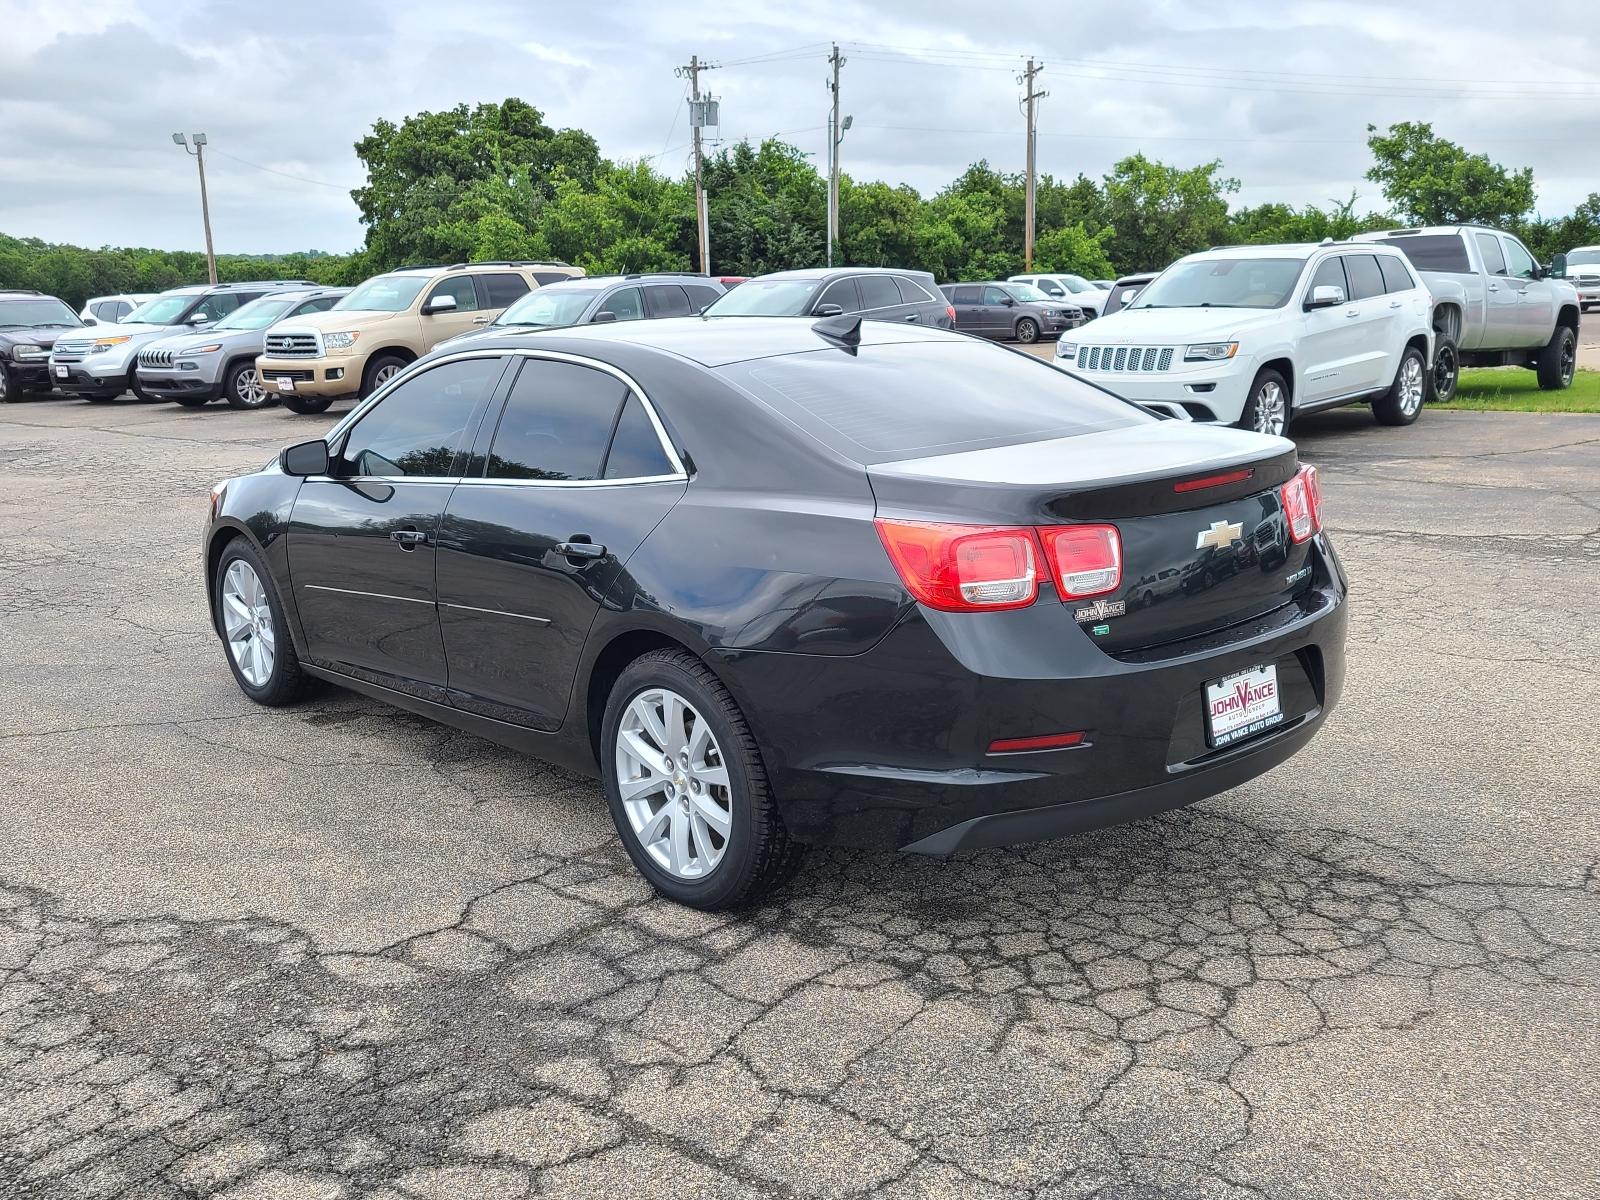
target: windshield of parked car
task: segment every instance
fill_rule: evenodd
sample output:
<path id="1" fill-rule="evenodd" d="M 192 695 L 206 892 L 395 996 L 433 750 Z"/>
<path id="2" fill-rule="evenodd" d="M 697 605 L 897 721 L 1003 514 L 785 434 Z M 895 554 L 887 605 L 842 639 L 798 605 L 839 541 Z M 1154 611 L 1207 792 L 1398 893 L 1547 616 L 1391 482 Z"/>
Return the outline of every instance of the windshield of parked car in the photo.
<path id="1" fill-rule="evenodd" d="M 194 294 L 159 296 L 138 307 L 123 318 L 123 323 L 133 324 L 138 323 L 161 325 L 175 324 L 190 310 L 198 297 Z"/>
<path id="2" fill-rule="evenodd" d="M 1083 292 L 1091 292 L 1097 290 L 1091 282 L 1082 277 L 1075 275 L 1067 274 L 1065 275 L 1055 275 L 1051 277 L 1071 291 L 1076 293 Z"/>
<path id="3" fill-rule="evenodd" d="M 817 286 L 816 280 L 765 280 L 758 279 L 746 282 L 720 297 L 705 309 L 705 316 L 792 316 L 804 314 L 808 303 Z"/>
<path id="4" fill-rule="evenodd" d="M 210 327 L 212 331 L 243 330 L 255 330 L 264 328 L 278 320 L 295 303 L 296 299 L 279 299 L 267 297 L 247 303 Z"/>
<path id="5" fill-rule="evenodd" d="M 1042 303 L 1049 302 L 1050 298 L 1038 288 L 1032 285 L 1019 283 L 1008 283 L 1000 285 L 1002 289 L 1019 301 L 1034 303 Z"/>
<path id="6" fill-rule="evenodd" d="M 83 323 L 64 303 L 52 297 L 44 297 L 36 299 L 16 300 L 0 300 L 0 326 L 79 326 Z"/>
<path id="7" fill-rule="evenodd" d="M 378 276 L 363 283 L 334 305 L 335 310 L 353 310 L 391 312 L 399 312 L 407 310 L 430 280 L 428 276 Z"/>
<path id="8" fill-rule="evenodd" d="M 568 289 L 558 285 L 531 292 L 512 304 L 493 324 L 500 325 L 556 326 L 573 324 L 580 319 L 585 309 L 599 293 L 597 289 Z"/>
<path id="9" fill-rule="evenodd" d="M 1128 307 L 1129 311 L 1158 308 L 1200 308 L 1215 307 L 1268 309 L 1280 307 L 1287 303 L 1304 265 L 1304 259 L 1253 258 L 1208 258 L 1175 264 L 1144 289 Z"/>
<path id="10" fill-rule="evenodd" d="M 1584 249 L 1571 251 L 1567 257 L 1567 263 L 1569 267 L 1577 265 L 1600 265 L 1600 249 Z"/>

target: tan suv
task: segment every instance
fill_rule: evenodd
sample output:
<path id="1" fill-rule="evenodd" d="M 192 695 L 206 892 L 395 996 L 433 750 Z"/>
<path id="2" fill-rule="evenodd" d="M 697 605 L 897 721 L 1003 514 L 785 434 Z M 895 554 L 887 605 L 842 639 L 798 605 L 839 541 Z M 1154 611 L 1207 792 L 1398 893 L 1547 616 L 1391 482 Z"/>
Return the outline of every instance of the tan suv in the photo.
<path id="1" fill-rule="evenodd" d="M 540 285 L 583 276 L 584 270 L 562 263 L 509 261 L 403 268 L 367 279 L 329 311 L 274 326 L 266 335 L 264 352 L 256 361 L 262 384 L 292 411 L 307 414 L 323 412 L 339 396 L 365 396 L 443 340 L 490 322 L 511 303 Z"/>

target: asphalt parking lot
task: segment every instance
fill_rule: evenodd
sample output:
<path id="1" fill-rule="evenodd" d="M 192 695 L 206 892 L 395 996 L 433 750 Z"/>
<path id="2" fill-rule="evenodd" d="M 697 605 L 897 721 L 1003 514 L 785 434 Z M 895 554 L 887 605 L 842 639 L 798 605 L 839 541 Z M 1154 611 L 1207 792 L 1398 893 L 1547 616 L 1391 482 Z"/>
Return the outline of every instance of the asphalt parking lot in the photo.
<path id="1" fill-rule="evenodd" d="M 1362 408 L 1300 422 L 1301 453 L 1322 468 L 1329 522 L 1353 580 L 1352 646 L 1344 704 L 1309 750 L 1276 771 L 1192 810 L 1066 842 L 936 860 L 819 852 L 774 905 L 742 916 L 705 916 L 652 899 L 624 857 L 595 785 L 346 693 L 330 692 L 298 710 L 262 711 L 242 699 L 206 626 L 197 546 L 208 485 L 328 426 L 333 418 L 140 404 L 90 405 L 56 397 L 0 409 L 0 1196 L 439 1199 L 525 1196 L 1262 1197 L 1591 1197 L 1600 1193 L 1600 813 L 1600 672 L 1600 417 L 1427 412 L 1411 429 L 1379 429 Z"/>

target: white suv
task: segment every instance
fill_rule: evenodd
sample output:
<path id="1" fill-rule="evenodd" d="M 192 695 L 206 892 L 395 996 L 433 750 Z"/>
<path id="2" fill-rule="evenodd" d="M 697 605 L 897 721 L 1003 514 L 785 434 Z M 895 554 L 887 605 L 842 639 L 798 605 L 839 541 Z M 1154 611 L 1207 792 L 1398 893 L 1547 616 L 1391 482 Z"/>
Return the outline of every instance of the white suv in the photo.
<path id="1" fill-rule="evenodd" d="M 1052 299 L 1070 303 L 1080 308 L 1087 318 L 1091 319 L 1100 315 L 1109 291 L 1098 287 L 1090 281 L 1076 274 L 1048 273 L 1030 274 L 1009 276 L 1007 282 L 1025 283 L 1036 287 Z"/>
<path id="2" fill-rule="evenodd" d="M 1217 248 L 1178 260 L 1144 288 L 1128 306 L 1059 341 L 1055 364 L 1163 416 L 1184 420 L 1230 424 L 1275 434 L 1286 433 L 1295 415 L 1368 399 L 1381 424 L 1408 425 L 1420 414 L 1433 339 L 1430 295 L 1400 252 L 1374 244 L 1328 243 Z"/>

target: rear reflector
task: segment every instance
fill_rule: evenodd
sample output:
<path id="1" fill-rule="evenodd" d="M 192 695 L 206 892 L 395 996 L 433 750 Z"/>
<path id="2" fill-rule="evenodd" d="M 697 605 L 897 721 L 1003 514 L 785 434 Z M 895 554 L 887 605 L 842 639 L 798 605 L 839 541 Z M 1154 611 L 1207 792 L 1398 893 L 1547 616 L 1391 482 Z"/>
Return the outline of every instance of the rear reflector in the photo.
<path id="1" fill-rule="evenodd" d="M 879 518 L 875 523 L 881 540 L 906 589 L 922 604 L 944 611 L 956 612 L 1001 610 L 1032 605 L 1037 595 L 1036 540 L 1032 529 L 898 521 Z"/>
<path id="2" fill-rule="evenodd" d="M 1298 473 L 1280 489 L 1282 503 L 1292 542 L 1298 544 L 1307 540 L 1322 528 L 1321 500 L 1316 468 L 1308 465 L 1302 467 Z"/>
<path id="3" fill-rule="evenodd" d="M 1043 541 L 1047 561 L 1051 567 L 1054 579 L 1063 599 L 1081 599 L 1116 590 L 1121 580 L 1122 552 L 1119 530 L 1114 526 L 1106 524 L 1085 524 L 1041 527 L 1038 531 Z"/>
<path id="4" fill-rule="evenodd" d="M 1250 479 L 1254 473 L 1253 467 L 1228 472 L 1175 483 L 1172 490 L 1177 493 L 1184 493 L 1241 482 Z"/>
<path id="5" fill-rule="evenodd" d="M 1084 744 L 1085 735 L 1084 731 L 1078 731 L 1030 737 L 1000 739 L 993 741 L 989 748 L 989 754 L 1015 753 L 1075 747 Z"/>

